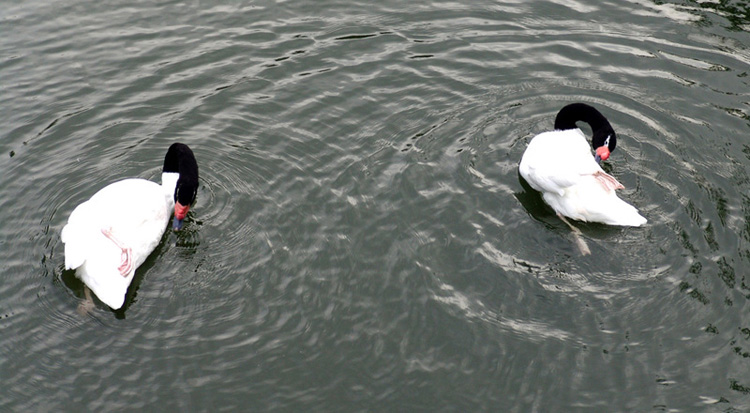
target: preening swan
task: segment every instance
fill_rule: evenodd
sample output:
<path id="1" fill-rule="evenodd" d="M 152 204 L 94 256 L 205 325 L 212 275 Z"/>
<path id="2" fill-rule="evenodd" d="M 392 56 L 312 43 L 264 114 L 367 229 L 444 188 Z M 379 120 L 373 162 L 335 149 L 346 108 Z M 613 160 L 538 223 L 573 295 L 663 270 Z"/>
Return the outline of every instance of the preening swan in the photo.
<path id="1" fill-rule="evenodd" d="M 602 170 L 598 162 L 608 159 L 616 147 L 617 138 L 612 126 L 600 112 L 591 106 L 581 103 L 573 103 L 562 108 L 555 119 L 554 130 L 537 135 L 531 140 L 520 161 L 519 172 L 532 188 L 541 192 L 545 202 L 550 205 L 563 220 L 570 225 L 564 217 L 582 221 L 593 222 L 622 226 L 643 226 L 647 221 L 635 208 L 619 198 L 615 191 L 624 188 L 616 179 Z M 577 121 L 587 122 L 593 130 L 592 144 L 596 155 L 592 156 L 591 148 L 583 133 L 576 125 Z"/>
<path id="2" fill-rule="evenodd" d="M 76 274 L 101 301 L 116 310 L 124 304 L 125 296 L 136 270 L 146 259 L 159 243 L 168 225 L 170 216 L 174 210 L 173 230 L 181 229 L 183 221 L 195 199 L 198 186 L 198 166 L 193 153 L 189 147 L 180 143 L 174 143 L 169 148 L 164 160 L 161 185 L 144 179 L 134 178 L 119 181 L 102 188 L 89 199 L 74 209 L 61 233 L 61 238 L 65 246 L 65 269 L 76 269 Z"/>

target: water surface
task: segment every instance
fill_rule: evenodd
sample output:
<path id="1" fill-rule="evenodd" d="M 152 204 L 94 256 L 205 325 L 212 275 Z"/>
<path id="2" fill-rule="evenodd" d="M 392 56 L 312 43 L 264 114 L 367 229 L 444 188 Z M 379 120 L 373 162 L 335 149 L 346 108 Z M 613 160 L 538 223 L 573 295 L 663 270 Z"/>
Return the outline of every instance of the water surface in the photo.
<path id="1" fill-rule="evenodd" d="M 0 47 L 0 323 L 0 411 L 148 410 L 213 411 L 744 411 L 750 409 L 750 280 L 745 279 L 750 256 L 749 15 L 743 2 L 564 1 L 300 2 L 99 2 L 68 0 L 51 4 L 35 1 L 2 3 Z M 202 171 L 198 200 L 181 233 L 169 233 L 138 272 L 123 310 L 113 311 L 100 303 L 88 317 L 75 312 L 84 286 L 65 266 L 60 232 L 73 208 L 106 184 L 128 176 L 158 180 L 165 149 L 176 140 L 191 146 Z M 618 132 L 618 149 L 604 167 L 626 186 L 620 196 L 640 209 L 650 223 L 641 229 L 579 224 L 593 255 L 580 256 L 567 227 L 518 176 L 517 163 L 531 137 L 552 127 L 557 110 L 575 100 L 596 105 Z"/>

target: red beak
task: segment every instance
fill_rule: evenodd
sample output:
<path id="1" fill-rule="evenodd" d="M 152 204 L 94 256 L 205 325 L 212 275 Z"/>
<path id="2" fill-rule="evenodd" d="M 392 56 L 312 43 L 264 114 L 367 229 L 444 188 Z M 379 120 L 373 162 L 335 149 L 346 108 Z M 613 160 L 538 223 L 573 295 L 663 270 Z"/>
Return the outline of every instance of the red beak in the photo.
<path id="1" fill-rule="evenodd" d="M 595 152 L 596 152 L 596 158 L 597 162 L 606 160 L 610 157 L 610 152 L 607 146 L 602 146 L 598 148 L 597 148 Z"/>
<path id="2" fill-rule="evenodd" d="M 189 210 L 190 206 L 185 206 L 181 205 L 178 201 L 175 204 L 174 216 L 179 220 L 183 220 L 186 216 Z"/>

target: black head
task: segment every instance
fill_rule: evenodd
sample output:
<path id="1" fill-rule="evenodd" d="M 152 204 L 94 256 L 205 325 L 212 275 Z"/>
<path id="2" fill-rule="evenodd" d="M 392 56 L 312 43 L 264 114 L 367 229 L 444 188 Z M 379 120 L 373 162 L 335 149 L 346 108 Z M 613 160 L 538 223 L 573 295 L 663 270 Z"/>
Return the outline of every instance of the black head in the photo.
<path id="1" fill-rule="evenodd" d="M 198 177 L 198 167 L 197 162 L 191 149 L 186 145 L 179 143 L 175 143 L 170 146 L 165 157 L 163 172 L 176 172 L 180 174 L 176 185 L 174 194 L 175 208 L 175 214 L 174 229 L 180 229 L 182 222 L 191 206 L 194 202 L 196 197 L 199 182 Z"/>
<path id="2" fill-rule="evenodd" d="M 592 129 L 593 134 L 592 141 L 592 146 L 600 157 L 599 151 L 607 153 L 601 153 L 601 160 L 607 159 L 610 153 L 614 151 L 616 146 L 616 135 L 611 125 L 605 117 L 596 109 L 589 105 L 581 103 L 573 103 L 562 108 L 557 115 L 554 128 L 557 130 L 564 130 L 577 128 L 576 122 L 581 121 L 587 123 Z M 598 148 L 607 148 L 607 151 L 601 150 Z"/>
<path id="3" fill-rule="evenodd" d="M 610 126 L 609 130 L 603 130 L 601 129 L 593 132 L 592 145 L 594 147 L 596 154 L 595 159 L 599 162 L 602 160 L 606 160 L 614 150 L 616 146 L 616 134 Z"/>

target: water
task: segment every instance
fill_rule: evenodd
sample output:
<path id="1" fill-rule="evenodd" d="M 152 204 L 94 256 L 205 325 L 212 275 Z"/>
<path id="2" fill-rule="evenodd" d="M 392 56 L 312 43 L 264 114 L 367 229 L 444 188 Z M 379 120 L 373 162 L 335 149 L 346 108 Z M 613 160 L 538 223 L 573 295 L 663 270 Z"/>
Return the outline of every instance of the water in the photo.
<path id="1" fill-rule="evenodd" d="M 51 4 L 34 0 L 0 6 L 0 280 L 0 411 L 238 411 L 745 411 L 750 409 L 750 207 L 749 16 L 743 2 L 562 1 L 304 2 L 99 2 L 68 0 Z M 133 176 L 157 180 L 165 150 L 174 140 L 190 144 L 202 169 L 198 201 L 180 234 L 169 233 L 138 272 L 124 310 L 112 311 L 100 303 L 88 317 L 75 312 L 84 287 L 65 266 L 60 232 L 73 208 L 109 182 Z M 557 110 L 573 100 L 596 105 L 618 132 L 618 148 L 605 168 L 627 186 L 620 194 L 650 220 L 645 228 L 621 228 L 580 224 L 593 255 L 580 256 L 567 228 L 518 177 L 517 164 L 530 137 L 551 127 Z"/>

